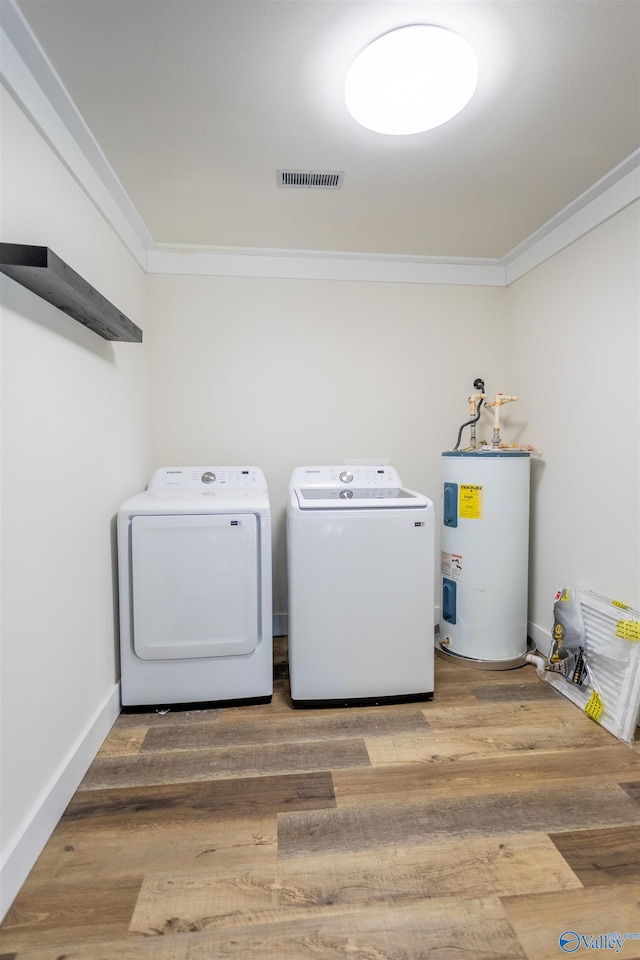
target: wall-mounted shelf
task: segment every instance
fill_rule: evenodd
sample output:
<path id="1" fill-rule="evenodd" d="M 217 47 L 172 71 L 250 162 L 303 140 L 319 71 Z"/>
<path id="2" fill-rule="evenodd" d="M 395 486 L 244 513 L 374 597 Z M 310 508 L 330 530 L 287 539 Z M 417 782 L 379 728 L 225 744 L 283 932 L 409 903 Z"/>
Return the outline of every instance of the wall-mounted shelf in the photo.
<path id="1" fill-rule="evenodd" d="M 21 244 L 0 243 L 0 272 L 4 273 L 84 325 L 106 340 L 115 341 L 142 342 L 142 330 L 138 327 L 101 294 L 47 247 Z"/>

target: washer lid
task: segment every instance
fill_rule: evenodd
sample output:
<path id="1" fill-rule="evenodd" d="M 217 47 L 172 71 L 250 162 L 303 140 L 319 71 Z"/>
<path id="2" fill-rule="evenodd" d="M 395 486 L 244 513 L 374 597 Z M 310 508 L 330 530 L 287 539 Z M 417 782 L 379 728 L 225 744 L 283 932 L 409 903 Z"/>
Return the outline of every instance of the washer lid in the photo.
<path id="1" fill-rule="evenodd" d="M 425 508 L 429 505 L 427 498 L 413 491 L 398 487 L 314 487 L 295 488 L 295 494 L 300 510 L 372 508 L 376 509 L 405 508 Z"/>

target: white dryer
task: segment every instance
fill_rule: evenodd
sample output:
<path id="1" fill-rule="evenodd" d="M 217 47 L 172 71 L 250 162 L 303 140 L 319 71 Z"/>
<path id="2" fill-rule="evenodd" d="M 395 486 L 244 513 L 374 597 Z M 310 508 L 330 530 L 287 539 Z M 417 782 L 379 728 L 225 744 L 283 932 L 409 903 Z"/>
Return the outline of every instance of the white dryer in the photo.
<path id="1" fill-rule="evenodd" d="M 377 467 L 326 466 L 296 468 L 290 480 L 287 519 L 289 610 L 289 666 L 292 700 L 296 706 L 355 705 L 363 703 L 431 699 L 434 687 L 434 505 L 427 497 L 403 487 L 395 469 L 384 465 Z"/>
<path id="2" fill-rule="evenodd" d="M 208 702 L 269 701 L 273 690 L 272 635 L 271 513 L 265 474 L 258 467 L 193 467 L 164 467 L 156 470 L 147 490 L 128 499 L 118 511 L 118 547 L 120 610 L 121 696 L 123 706 Z"/>

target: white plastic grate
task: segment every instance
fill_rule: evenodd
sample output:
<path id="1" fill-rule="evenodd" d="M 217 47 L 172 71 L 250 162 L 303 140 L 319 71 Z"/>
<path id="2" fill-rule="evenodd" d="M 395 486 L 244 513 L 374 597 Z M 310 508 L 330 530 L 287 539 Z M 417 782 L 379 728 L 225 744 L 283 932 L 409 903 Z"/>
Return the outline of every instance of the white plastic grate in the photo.
<path id="1" fill-rule="evenodd" d="M 571 683 L 559 673 L 545 672 L 545 680 L 579 707 L 588 712 L 587 706 L 595 693 L 599 698 L 603 710 L 596 721 L 620 740 L 632 744 L 640 714 L 640 640 L 632 637 L 640 629 L 640 613 L 617 604 L 590 591 L 577 588 L 576 593 L 582 612 L 585 630 L 584 651 L 589 672 L 588 681 L 582 688 Z M 627 629 L 631 637 L 619 636 L 621 624 L 631 625 Z"/>

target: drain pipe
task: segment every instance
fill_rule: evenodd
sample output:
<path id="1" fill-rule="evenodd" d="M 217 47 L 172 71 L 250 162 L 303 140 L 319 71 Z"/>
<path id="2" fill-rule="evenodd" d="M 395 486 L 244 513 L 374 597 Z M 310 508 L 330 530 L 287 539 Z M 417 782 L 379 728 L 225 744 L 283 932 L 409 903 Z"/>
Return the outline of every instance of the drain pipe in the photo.
<path id="1" fill-rule="evenodd" d="M 546 671 L 546 662 L 544 658 L 539 655 L 533 654 L 527 654 L 525 657 L 525 661 L 535 666 L 537 675 L 542 679 L 544 679 Z"/>

